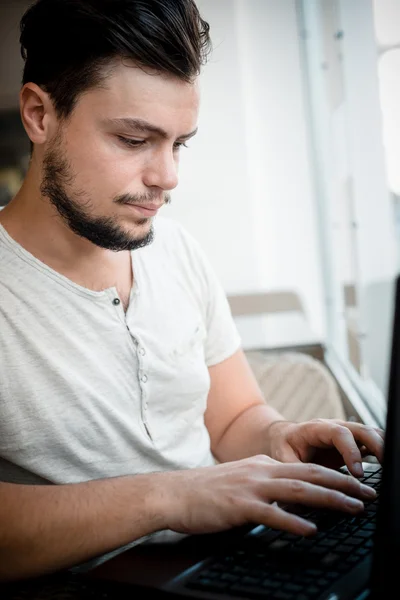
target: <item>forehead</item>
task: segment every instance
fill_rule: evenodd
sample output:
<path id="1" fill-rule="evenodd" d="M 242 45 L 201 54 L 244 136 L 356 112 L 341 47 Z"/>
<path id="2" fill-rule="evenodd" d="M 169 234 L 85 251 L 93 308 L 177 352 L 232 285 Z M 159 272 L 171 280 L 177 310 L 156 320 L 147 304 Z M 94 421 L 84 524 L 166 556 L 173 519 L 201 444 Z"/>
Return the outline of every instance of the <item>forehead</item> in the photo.
<path id="1" fill-rule="evenodd" d="M 197 123 L 200 97 L 198 80 L 189 83 L 181 80 L 172 75 L 147 72 L 136 66 L 122 63 L 116 66 L 111 75 L 107 77 L 102 86 L 91 90 L 84 94 L 76 107 L 77 117 L 89 116 L 97 120 L 132 118 L 142 119 L 163 128 L 173 136 L 178 136 L 196 129 Z"/>

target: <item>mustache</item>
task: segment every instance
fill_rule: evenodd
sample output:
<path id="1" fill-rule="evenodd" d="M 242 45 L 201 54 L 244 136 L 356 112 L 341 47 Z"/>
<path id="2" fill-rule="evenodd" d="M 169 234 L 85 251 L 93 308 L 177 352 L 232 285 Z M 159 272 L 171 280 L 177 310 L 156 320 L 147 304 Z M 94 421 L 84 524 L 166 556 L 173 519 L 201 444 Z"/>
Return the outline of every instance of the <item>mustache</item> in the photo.
<path id="1" fill-rule="evenodd" d="M 126 194 L 119 196 L 113 201 L 118 204 L 132 204 L 139 205 L 143 204 L 160 203 L 160 194 L 152 193 L 146 194 L 133 194 L 135 195 Z M 163 193 L 161 197 L 164 204 L 171 204 L 171 195 L 168 193 Z"/>

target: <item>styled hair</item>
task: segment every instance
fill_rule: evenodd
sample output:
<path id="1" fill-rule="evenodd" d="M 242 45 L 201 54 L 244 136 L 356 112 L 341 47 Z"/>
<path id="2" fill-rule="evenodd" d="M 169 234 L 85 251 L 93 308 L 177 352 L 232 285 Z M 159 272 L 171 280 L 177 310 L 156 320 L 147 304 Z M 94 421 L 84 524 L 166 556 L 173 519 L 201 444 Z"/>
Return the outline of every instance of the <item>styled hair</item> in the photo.
<path id="1" fill-rule="evenodd" d="M 86 91 L 100 86 L 110 74 L 117 58 L 129 59 L 143 69 L 149 68 L 157 72 L 171 74 L 185 81 L 191 81 L 198 75 L 211 50 L 211 41 L 209 35 L 209 24 L 201 18 L 194 0 L 37 0 L 23 15 L 20 25 L 21 54 L 25 62 L 22 83 L 34 82 L 49 94 L 59 118 L 66 119 L 72 112 L 80 95 Z"/>

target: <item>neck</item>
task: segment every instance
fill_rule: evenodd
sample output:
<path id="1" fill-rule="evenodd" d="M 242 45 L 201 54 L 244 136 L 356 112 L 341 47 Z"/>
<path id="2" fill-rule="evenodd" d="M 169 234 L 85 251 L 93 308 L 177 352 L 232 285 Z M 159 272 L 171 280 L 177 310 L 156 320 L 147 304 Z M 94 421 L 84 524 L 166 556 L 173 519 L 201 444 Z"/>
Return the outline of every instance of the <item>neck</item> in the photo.
<path id="1" fill-rule="evenodd" d="M 115 252 L 101 248 L 72 232 L 49 201 L 40 194 L 40 180 L 35 169 L 31 167 L 19 192 L 4 209 L 0 211 L 0 223 L 14 240 L 39 260 L 76 283 L 95 290 L 100 290 L 117 285 L 116 278 L 116 272 L 120 270 L 120 266 L 130 263 L 130 252 Z"/>

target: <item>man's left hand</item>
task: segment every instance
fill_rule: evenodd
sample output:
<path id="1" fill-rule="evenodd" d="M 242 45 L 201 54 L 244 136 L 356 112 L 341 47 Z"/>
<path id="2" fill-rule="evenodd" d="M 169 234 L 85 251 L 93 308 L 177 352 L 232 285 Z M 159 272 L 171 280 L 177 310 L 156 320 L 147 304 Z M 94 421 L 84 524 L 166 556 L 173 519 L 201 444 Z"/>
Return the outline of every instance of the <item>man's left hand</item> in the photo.
<path id="1" fill-rule="evenodd" d="M 269 455 L 273 458 L 282 462 L 311 462 L 333 468 L 338 468 L 345 465 L 354 476 L 359 477 L 363 475 L 362 460 L 368 455 L 373 455 L 382 463 L 383 453 L 384 430 L 378 428 L 370 427 L 363 424 L 335 419 L 314 419 L 314 420 L 298 423 L 287 421 L 275 421 L 267 428 L 268 437 Z"/>

